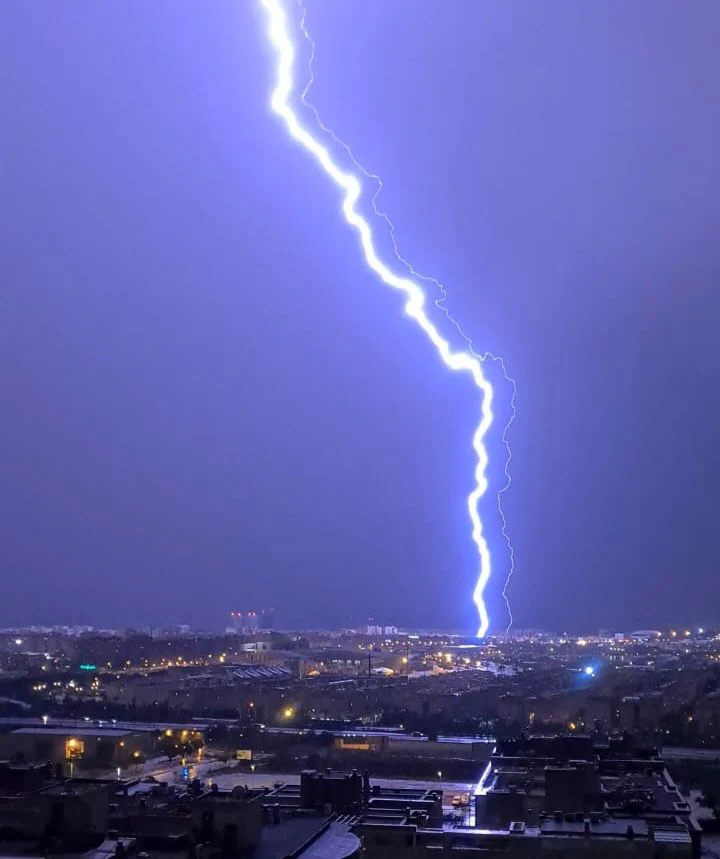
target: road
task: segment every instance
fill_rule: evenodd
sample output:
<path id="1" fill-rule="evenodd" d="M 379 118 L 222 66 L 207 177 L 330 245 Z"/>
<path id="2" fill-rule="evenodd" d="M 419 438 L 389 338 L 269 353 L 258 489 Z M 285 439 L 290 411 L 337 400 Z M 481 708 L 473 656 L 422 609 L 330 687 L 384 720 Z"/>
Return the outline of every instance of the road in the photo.
<path id="1" fill-rule="evenodd" d="M 121 768 L 121 775 L 122 779 L 139 779 L 152 777 L 158 780 L 173 783 L 179 781 L 182 767 L 178 759 L 169 762 L 165 756 L 148 760 L 143 764 Z M 226 767 L 225 763 L 213 759 L 209 759 L 199 763 L 195 760 L 189 761 L 193 777 L 204 779 L 214 770 Z M 107 776 L 107 771 L 98 774 Z"/>

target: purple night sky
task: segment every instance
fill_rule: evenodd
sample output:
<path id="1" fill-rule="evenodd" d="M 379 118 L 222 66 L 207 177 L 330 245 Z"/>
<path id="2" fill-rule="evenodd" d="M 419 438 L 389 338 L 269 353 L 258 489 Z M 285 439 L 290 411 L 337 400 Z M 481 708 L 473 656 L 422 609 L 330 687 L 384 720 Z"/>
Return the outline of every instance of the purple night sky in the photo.
<path id="1" fill-rule="evenodd" d="M 364 621 L 473 628 L 476 563 L 465 506 L 474 464 L 471 440 L 479 405 L 470 382 L 449 373 L 401 310 L 400 298 L 370 276 L 339 213 L 337 191 L 287 135 L 267 104 L 275 73 L 261 9 L 252 1 L 40 0 L 6 5 L 0 36 L 0 96 L 3 107 L 0 228 L 0 567 L 3 579 L 0 624 L 53 623 L 224 625 L 227 611 L 275 605 L 280 624 L 345 625 Z M 720 321 L 720 52 L 720 4 L 691 0 L 579 3 L 568 0 L 309 0 L 308 25 L 318 44 L 313 102 L 364 163 L 386 180 L 381 203 L 396 223 L 401 250 L 416 266 L 447 284 L 451 308 L 481 350 L 501 351 L 518 383 L 518 418 L 512 429 L 513 485 L 505 503 L 519 562 L 510 593 L 517 625 L 577 629 L 720 622 L 716 612 L 720 484 L 717 328 Z M 503 547 L 491 496 L 483 508 L 497 571 L 489 602 L 500 627 Z M 493 482 L 502 477 L 502 447 L 496 434 L 489 441 Z M 509 391 L 497 385 L 498 411 L 506 414 Z"/>

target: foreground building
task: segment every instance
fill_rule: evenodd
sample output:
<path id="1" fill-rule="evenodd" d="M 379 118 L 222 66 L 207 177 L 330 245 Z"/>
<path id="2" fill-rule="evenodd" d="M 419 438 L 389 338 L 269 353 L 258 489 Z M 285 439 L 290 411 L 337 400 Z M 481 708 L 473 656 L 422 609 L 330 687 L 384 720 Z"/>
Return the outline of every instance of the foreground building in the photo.
<path id="1" fill-rule="evenodd" d="M 15 844 L 12 855 L 38 856 L 48 851 L 69 853 L 99 845 L 112 833 L 123 845 L 117 856 L 195 855 L 199 859 L 230 857 L 261 859 L 427 859 L 444 856 L 476 856 L 480 859 L 607 857 L 650 859 L 699 859 L 701 829 L 656 753 L 632 748 L 626 741 L 595 742 L 590 736 L 536 736 L 499 743 L 482 773 L 469 811 L 460 826 L 438 788 L 373 785 L 366 771 L 303 770 L 299 784 L 277 785 L 275 789 L 250 789 L 237 783 L 242 774 L 218 772 L 211 785 L 196 780 L 175 785 L 147 779 L 63 779 L 52 764 L 0 763 L 0 831 Z"/>
<path id="2" fill-rule="evenodd" d="M 352 829 L 363 841 L 364 855 L 372 859 L 476 855 L 485 859 L 517 857 L 625 857 L 695 859 L 700 855 L 700 828 L 660 759 L 648 753 L 642 756 L 618 743 L 595 745 L 590 737 L 576 736 L 537 737 L 500 744 L 486 768 L 475 792 L 475 824 L 469 828 L 439 827 L 420 809 L 390 812 L 369 807 Z"/>
<path id="3" fill-rule="evenodd" d="M 307 773 L 303 789 L 288 792 L 250 789 L 240 786 L 225 790 L 195 782 L 171 785 L 152 780 L 87 779 L 55 777 L 53 765 L 34 765 L 0 762 L 0 857 L 45 857 L 50 853 L 95 856 L 99 859 L 127 859 L 134 856 L 153 857 L 252 857 L 256 859 L 352 859 L 360 854 L 360 840 L 350 829 L 350 818 L 339 815 L 335 809 L 355 808 L 366 783 L 358 776 L 331 776 L 326 783 Z"/>

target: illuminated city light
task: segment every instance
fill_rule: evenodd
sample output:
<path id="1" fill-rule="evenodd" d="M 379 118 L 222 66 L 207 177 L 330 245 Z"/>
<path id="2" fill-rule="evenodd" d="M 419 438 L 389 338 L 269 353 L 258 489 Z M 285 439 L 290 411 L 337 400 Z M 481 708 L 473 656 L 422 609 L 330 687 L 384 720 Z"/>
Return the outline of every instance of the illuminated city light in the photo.
<path id="1" fill-rule="evenodd" d="M 498 360 L 506 378 L 512 385 L 512 413 L 502 435 L 507 454 L 505 472 L 506 482 L 497 495 L 502 525 L 502 533 L 510 552 L 510 568 L 502 594 L 507 603 L 507 585 L 514 569 L 514 554 L 507 530 L 500 497 L 510 484 L 509 464 L 510 456 L 507 433 L 515 414 L 515 385 L 508 375 L 503 362 L 489 353 L 481 356 L 474 352 L 469 339 L 445 308 L 445 289 L 435 281 L 443 296 L 436 304 L 464 338 L 467 348 L 463 351 L 452 351 L 449 341 L 444 338 L 426 314 L 425 307 L 426 296 L 416 281 L 421 278 L 400 256 L 395 245 L 395 259 L 406 267 L 411 277 L 398 275 L 381 260 L 377 253 L 370 224 L 356 209 L 362 190 L 361 182 L 356 175 L 342 171 L 328 149 L 302 124 L 290 103 L 294 88 L 295 49 L 288 29 L 286 16 L 281 0 L 261 0 L 269 18 L 269 37 L 277 53 L 277 82 L 271 98 L 272 109 L 283 119 L 290 135 L 310 153 L 343 193 L 342 211 L 346 221 L 358 234 L 366 264 L 386 285 L 402 292 L 406 298 L 405 311 L 420 327 L 435 347 L 446 366 L 452 370 L 468 373 L 481 395 L 481 417 L 473 438 L 473 447 L 476 454 L 475 485 L 467 500 L 473 539 L 479 555 L 479 573 L 473 596 L 479 617 L 478 637 L 484 637 L 490 627 L 484 593 L 491 574 L 491 557 L 478 510 L 479 503 L 487 488 L 486 470 L 488 461 L 485 438 L 493 420 L 493 387 L 484 375 L 482 363 L 485 359 Z M 346 145 L 342 144 L 356 166 L 367 178 L 371 176 L 358 163 Z M 320 123 L 321 131 L 329 134 L 336 143 L 341 142 Z M 302 16 L 301 29 L 309 40 Z M 302 102 L 312 82 L 312 78 L 301 97 Z M 385 218 L 390 227 L 394 243 L 394 231 L 389 220 Z M 510 624 L 512 617 L 508 604 Z M 373 205 L 379 189 L 373 197 Z"/>
<path id="2" fill-rule="evenodd" d="M 594 676 L 595 672 L 595 669 L 591 666 L 589 665 L 584 668 L 584 671 L 585 675 L 590 676 Z"/>

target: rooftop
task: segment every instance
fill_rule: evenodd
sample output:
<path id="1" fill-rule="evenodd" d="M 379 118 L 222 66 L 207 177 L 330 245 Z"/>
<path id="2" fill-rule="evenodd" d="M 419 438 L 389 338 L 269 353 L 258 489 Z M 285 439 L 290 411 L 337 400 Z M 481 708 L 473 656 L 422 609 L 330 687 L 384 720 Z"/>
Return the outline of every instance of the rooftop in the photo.
<path id="1" fill-rule="evenodd" d="M 293 817 L 283 819 L 276 825 L 263 826 L 261 842 L 254 855 L 254 859 L 284 859 L 284 857 L 294 855 L 303 845 L 316 838 L 326 829 L 329 823 L 329 818 L 307 817 Z"/>
<path id="2" fill-rule="evenodd" d="M 343 825 L 338 823 L 332 823 L 328 829 L 301 854 L 301 859 L 342 859 L 356 854 L 361 845 L 359 839 Z"/>
<path id="3" fill-rule="evenodd" d="M 586 820 L 590 827 L 589 831 L 592 836 L 605 837 L 627 837 L 630 827 L 634 837 L 648 837 L 650 829 L 646 821 L 640 818 L 619 818 L 607 817 L 602 819 Z M 566 815 L 559 820 L 554 817 L 547 817 L 541 820 L 538 829 L 542 834 L 585 835 L 585 825 L 586 821 L 584 818 L 568 820 Z"/>
<path id="4" fill-rule="evenodd" d="M 207 791 L 197 798 L 197 802 L 202 804 L 241 803 L 249 803 L 264 798 L 268 793 L 263 789 L 245 789 L 241 787 L 236 787 L 229 790 L 211 790 Z"/>
<path id="5" fill-rule="evenodd" d="M 41 793 L 46 796 L 80 796 L 93 793 L 107 786 L 108 782 L 102 780 L 98 781 L 92 780 L 72 779 L 53 784 L 42 789 Z"/>

